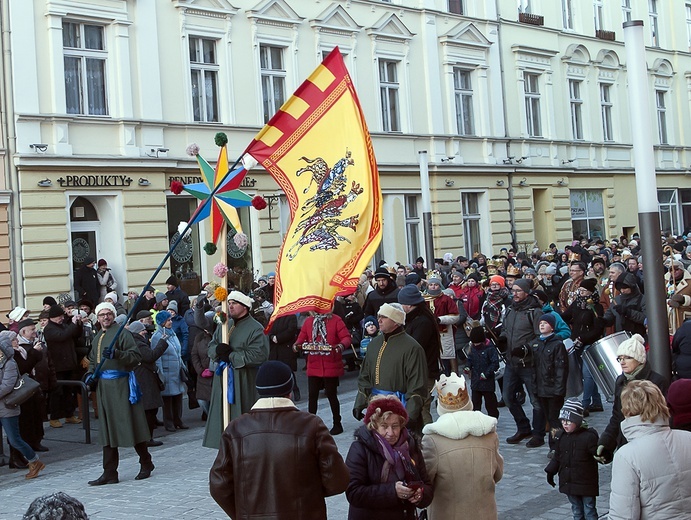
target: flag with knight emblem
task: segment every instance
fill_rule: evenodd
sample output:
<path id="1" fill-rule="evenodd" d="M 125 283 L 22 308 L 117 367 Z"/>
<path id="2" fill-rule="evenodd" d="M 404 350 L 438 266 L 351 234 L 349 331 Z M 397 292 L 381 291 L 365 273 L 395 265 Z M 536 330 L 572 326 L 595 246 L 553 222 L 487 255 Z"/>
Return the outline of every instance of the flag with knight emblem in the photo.
<path id="1" fill-rule="evenodd" d="M 382 203 L 378 172 L 370 136 L 354 87 L 339 50 L 335 48 L 257 135 L 245 151 L 268 171 L 284 191 L 290 209 L 291 221 L 277 259 L 273 320 L 282 315 L 307 311 L 328 312 L 337 293 L 346 288 L 355 289 L 359 277 L 367 266 L 381 241 L 382 229 Z"/>

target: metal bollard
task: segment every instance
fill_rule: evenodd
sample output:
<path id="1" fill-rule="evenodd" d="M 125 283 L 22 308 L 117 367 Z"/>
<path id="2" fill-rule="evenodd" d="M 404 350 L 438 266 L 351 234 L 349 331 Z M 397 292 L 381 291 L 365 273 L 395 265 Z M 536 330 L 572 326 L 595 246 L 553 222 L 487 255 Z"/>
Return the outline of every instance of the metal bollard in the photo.
<path id="1" fill-rule="evenodd" d="M 71 380 L 57 380 L 58 385 L 73 386 L 79 386 L 81 390 L 82 402 L 86 413 L 83 413 L 82 426 L 85 431 L 85 444 L 91 444 L 90 416 L 88 412 L 88 389 L 85 383 L 81 381 Z"/>

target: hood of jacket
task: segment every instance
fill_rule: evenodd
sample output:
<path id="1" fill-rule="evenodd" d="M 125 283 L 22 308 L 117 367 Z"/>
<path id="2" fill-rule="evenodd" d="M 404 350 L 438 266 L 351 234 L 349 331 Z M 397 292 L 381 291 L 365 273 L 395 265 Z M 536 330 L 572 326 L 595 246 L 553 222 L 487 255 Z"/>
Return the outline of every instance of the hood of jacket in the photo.
<path id="1" fill-rule="evenodd" d="M 14 350 L 11 344 L 11 340 L 6 341 L 0 341 L 0 350 L 3 359 L 0 363 L 4 363 L 5 361 L 14 358 Z"/>
<path id="2" fill-rule="evenodd" d="M 423 429 L 423 434 L 431 434 L 435 433 L 447 438 L 457 440 L 471 436 L 480 437 L 496 431 L 497 419 L 486 415 L 479 411 L 459 411 L 441 415 L 436 422 L 426 425 Z"/>
<path id="3" fill-rule="evenodd" d="M 529 309 L 534 308 L 542 308 L 536 297 L 532 295 L 528 295 L 528 297 L 522 301 L 518 302 L 513 301 L 512 306 L 516 311 L 520 311 Z"/>
<path id="4" fill-rule="evenodd" d="M 670 429 L 668 421 L 665 420 L 659 417 L 653 422 L 645 421 L 641 420 L 641 415 L 636 415 L 624 419 L 621 424 L 621 430 L 628 442 L 630 442 L 638 438 Z"/>

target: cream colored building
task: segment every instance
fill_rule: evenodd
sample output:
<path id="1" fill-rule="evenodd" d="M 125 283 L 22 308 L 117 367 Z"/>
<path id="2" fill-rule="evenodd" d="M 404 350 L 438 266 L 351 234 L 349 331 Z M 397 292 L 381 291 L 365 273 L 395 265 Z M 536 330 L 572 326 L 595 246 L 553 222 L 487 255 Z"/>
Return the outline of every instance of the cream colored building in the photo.
<path id="1" fill-rule="evenodd" d="M 373 139 L 384 197 L 384 238 L 377 259 L 410 261 L 424 252 L 419 170 L 421 158 L 428 158 L 436 255 L 490 253 L 514 243 L 520 247 L 570 242 L 574 231 L 609 237 L 637 229 L 622 26 L 628 2 L 593 0 L 390 0 L 96 0 L 8 0 L 12 98 L 7 114 L 16 137 L 8 186 L 14 186 L 10 207 L 20 218 L 11 235 L 15 267 L 12 272 L 13 299 L 37 310 L 44 295 L 70 291 L 74 271 L 87 255 L 107 259 L 121 287 L 140 289 L 164 256 L 181 220 L 188 220 L 196 200 L 169 192 L 170 181 L 196 182 L 199 171 L 184 149 L 195 141 L 208 161 L 215 162 L 214 133 L 227 132 L 231 159 L 239 156 L 258 130 L 329 51 L 338 46 L 353 77 Z M 655 97 L 646 108 L 665 126 L 655 129 L 658 179 L 667 226 L 678 232 L 691 223 L 691 185 L 688 181 L 691 68 L 688 40 L 691 10 L 682 0 L 650 1 L 658 12 L 649 14 L 646 2 L 633 2 L 631 17 L 658 22 L 658 30 L 646 53 Z M 273 270 L 289 213 L 277 185 L 264 170 L 251 170 L 243 190 L 268 197 L 271 211 L 242 210 L 241 217 L 251 242 L 246 251 L 231 251 L 239 263 L 258 274 Z M 194 294 L 221 256 L 202 252 L 209 231 L 202 225 L 164 267 L 158 285 L 174 271 L 187 291 Z"/>

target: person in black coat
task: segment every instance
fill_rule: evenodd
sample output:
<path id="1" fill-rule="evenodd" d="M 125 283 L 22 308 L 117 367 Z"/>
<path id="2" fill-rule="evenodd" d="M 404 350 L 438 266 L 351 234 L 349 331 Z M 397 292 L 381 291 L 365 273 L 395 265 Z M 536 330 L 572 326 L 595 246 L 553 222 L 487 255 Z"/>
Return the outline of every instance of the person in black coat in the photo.
<path id="1" fill-rule="evenodd" d="M 171 275 L 166 281 L 166 286 L 167 290 L 166 294 L 168 301 L 176 301 L 178 304 L 178 314 L 184 317 L 186 312 L 190 309 L 190 301 L 188 296 L 179 286 L 179 279 L 175 276 Z"/>
<path id="2" fill-rule="evenodd" d="M 363 316 L 377 316 L 380 307 L 385 303 L 396 303 L 398 295 L 399 289 L 396 285 L 394 276 L 386 269 L 381 267 L 376 270 L 374 277 L 376 284 L 375 288 L 367 294 L 363 310 Z"/>
<path id="3" fill-rule="evenodd" d="M 411 429 L 418 431 L 425 425 L 433 422 L 430 410 L 432 399 L 431 392 L 437 379 L 440 375 L 440 362 L 441 342 L 437 319 L 431 311 L 416 285 L 408 284 L 399 291 L 398 300 L 406 313 L 405 331 L 423 347 L 427 363 L 427 391 L 421 414 L 422 424 L 411 425 Z"/>
<path id="4" fill-rule="evenodd" d="M 497 398 L 495 392 L 495 373 L 499 368 L 499 353 L 493 342 L 486 338 L 484 327 L 479 326 L 471 329 L 469 337 L 472 344 L 464 371 L 471 375 L 471 385 L 473 410 L 481 412 L 483 397 L 488 415 L 498 418 L 499 414 Z"/>
<path id="5" fill-rule="evenodd" d="M 74 289 L 77 294 L 76 300 L 86 299 L 92 302 L 98 302 L 100 298 L 100 285 L 98 279 L 97 271 L 94 269 L 95 261 L 94 257 L 88 257 L 84 260 L 84 264 L 76 271 L 74 281 Z"/>
<path id="6" fill-rule="evenodd" d="M 213 336 L 208 332 L 202 329 L 202 332 L 196 335 L 195 340 L 190 353 L 191 360 L 190 362 L 196 374 L 196 388 L 195 397 L 203 412 L 202 419 L 208 416 L 212 390 L 213 377 L 214 373 L 212 369 L 210 359 L 208 353 L 208 345 Z"/>
<path id="7" fill-rule="evenodd" d="M 423 456 L 414 438 L 405 427 L 408 417 L 406 409 L 394 395 L 379 395 L 370 402 L 364 420 L 365 424 L 355 432 L 355 439 L 350 448 L 346 460 L 351 478 L 345 495 L 349 503 L 348 520 L 413 520 L 417 518 L 416 509 L 427 507 L 433 499 L 433 486 L 427 472 Z"/>
<path id="8" fill-rule="evenodd" d="M 293 373 L 293 397 L 295 401 L 299 401 L 301 397 L 300 389 L 297 385 L 297 380 L 295 374 L 297 370 L 297 353 L 293 351 L 293 345 L 297 337 L 299 332 L 296 315 L 292 314 L 279 317 L 272 323 L 267 335 L 269 339 L 270 350 L 268 360 L 278 360 L 288 365 Z"/>
<path id="9" fill-rule="evenodd" d="M 568 354 L 562 341 L 553 333 L 556 325 L 556 319 L 554 313 L 546 313 L 539 318 L 540 336 L 531 345 L 534 354 L 535 372 L 537 387 L 537 395 L 551 431 L 549 438 L 550 451 L 554 449 L 554 436 L 560 427 L 559 413 L 563 405 L 566 394 L 566 385 L 568 377 Z"/>
<path id="10" fill-rule="evenodd" d="M 135 343 L 141 355 L 141 362 L 134 370 L 135 376 L 141 392 L 141 402 L 144 409 L 151 437 L 147 444 L 151 446 L 161 446 L 162 442 L 153 440 L 153 431 L 156 426 L 156 417 L 158 408 L 162 406 L 161 389 L 156 360 L 162 356 L 168 346 L 165 339 L 159 340 L 157 345 L 151 348 L 145 325 L 136 320 L 127 327 L 134 337 Z"/>
<path id="11" fill-rule="evenodd" d="M 615 396 L 610 420 L 599 440 L 596 461 L 605 464 L 611 463 L 615 450 L 627 443 L 627 438 L 622 434 L 620 426 L 624 418 L 621 407 L 621 393 L 623 389 L 631 380 L 648 380 L 655 384 L 665 396 L 670 384 L 659 374 L 653 371 L 647 363 L 647 356 L 643 337 L 636 334 L 623 342 L 617 348 L 617 359 L 622 366 L 622 374 L 616 379 L 614 392 Z"/>
<path id="12" fill-rule="evenodd" d="M 677 330 L 673 337 L 672 346 L 674 368 L 679 378 L 687 379 L 691 379 L 691 320 L 686 320 Z"/>
<path id="13" fill-rule="evenodd" d="M 559 492 L 566 494 L 572 506 L 574 518 L 597 519 L 596 498 L 599 494 L 599 475 L 597 462 L 594 458 L 598 443 L 598 434 L 596 430 L 583 423 L 583 409 L 577 398 L 571 398 L 565 402 L 559 416 L 563 427 L 555 439 L 555 452 L 550 462 L 545 469 L 548 483 L 555 488 L 554 476 L 558 473 L 559 477 Z"/>
<path id="14" fill-rule="evenodd" d="M 627 273 L 618 278 L 615 284 L 615 288 L 621 292 L 615 298 L 613 303 L 606 311 L 603 318 L 606 326 L 614 325 L 616 332 L 626 331 L 632 334 L 646 335 L 645 321 L 646 317 L 645 301 L 639 287 L 635 276 L 631 273 Z"/>

